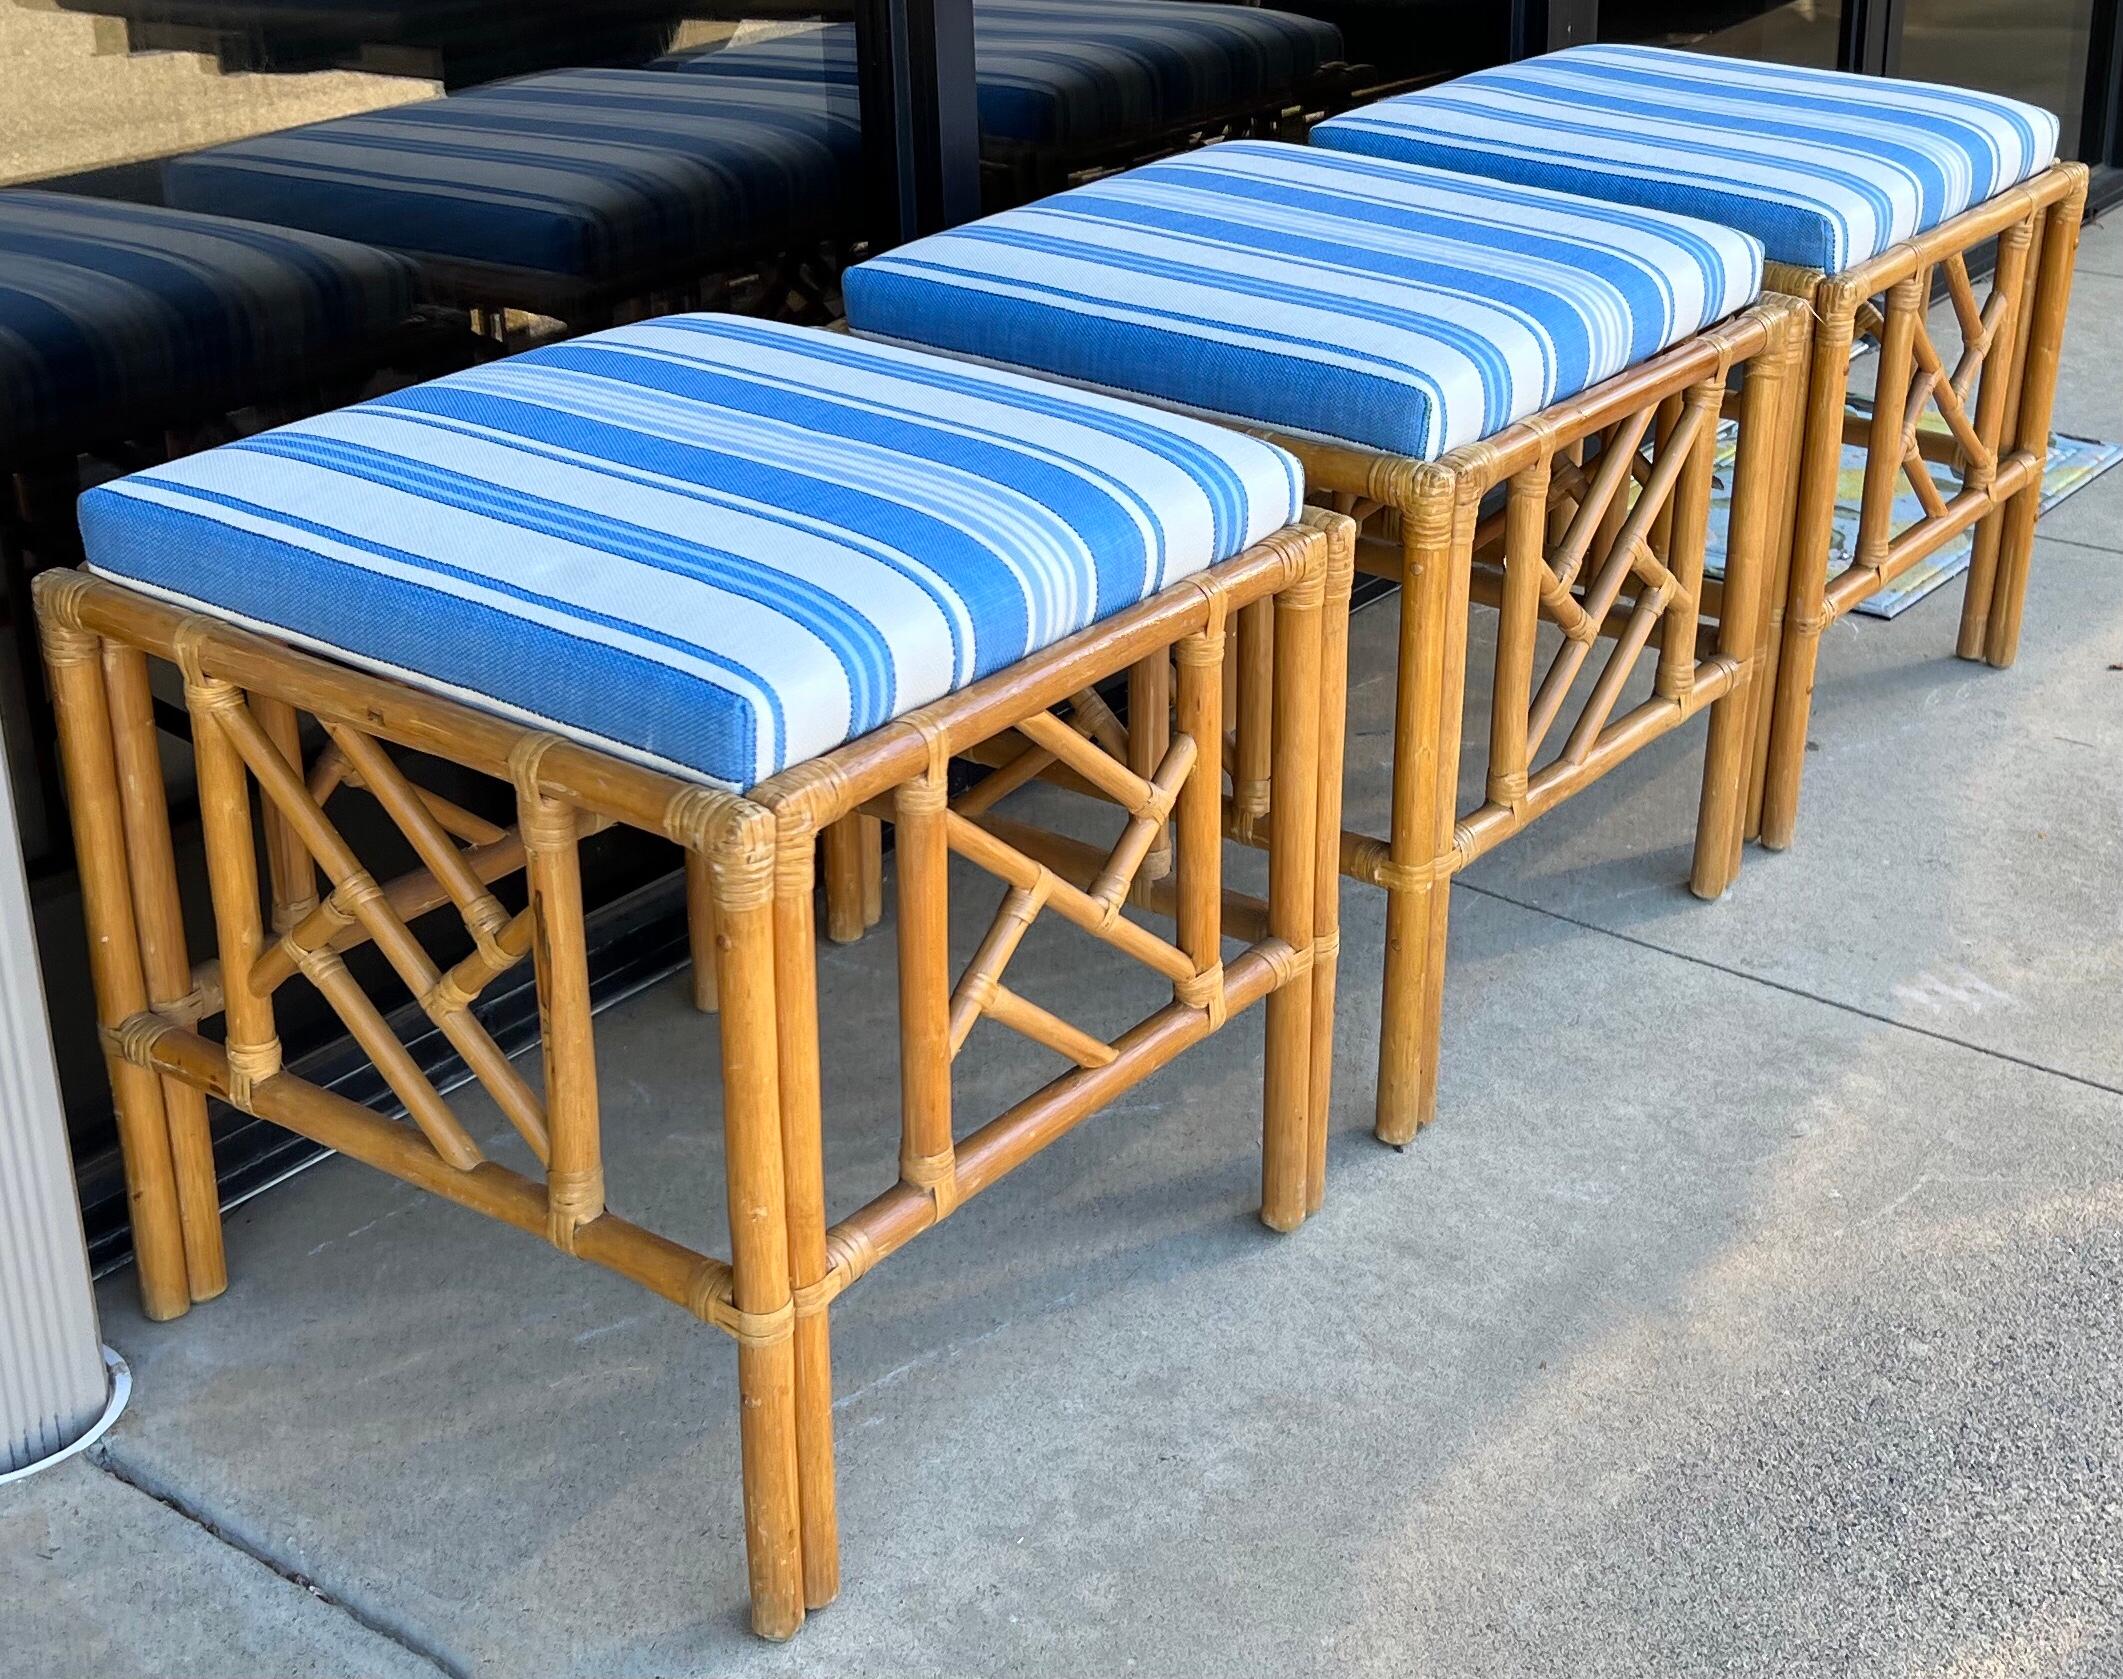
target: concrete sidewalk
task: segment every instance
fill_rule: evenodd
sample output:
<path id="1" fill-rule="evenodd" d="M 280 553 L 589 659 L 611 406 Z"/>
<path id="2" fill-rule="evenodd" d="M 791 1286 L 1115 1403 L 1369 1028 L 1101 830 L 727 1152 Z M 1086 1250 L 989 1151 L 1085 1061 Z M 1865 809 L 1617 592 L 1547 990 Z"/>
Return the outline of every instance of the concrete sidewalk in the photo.
<path id="1" fill-rule="evenodd" d="M 1440 1124 L 1400 1156 L 1368 1137 L 1382 917 L 1374 895 L 1345 893 L 1344 1008 L 1328 1207 L 1288 1240 L 1256 1224 L 1258 1015 L 1195 1053 L 866 1279 L 834 1316 L 846 1591 L 784 1648 L 746 1636 L 732 1355 L 725 1341 L 617 1280 L 344 1161 L 323 1164 L 230 1218 L 231 1291 L 173 1326 L 141 1321 L 127 1275 L 104 1285 L 105 1334 L 134 1365 L 135 1400 L 97 1459 L 0 1495 L 0 1650 L 20 1673 L 1135 1674 L 2113 1676 L 2123 1667 L 2123 468 L 2045 522 L 2020 665 L 2001 675 L 1950 658 L 1958 588 L 1888 624 L 1847 619 L 1826 647 L 1798 847 L 1757 853 L 1719 906 L 1684 892 L 1701 735 L 1672 735 L 1457 883 Z M 712 1039 L 670 983 L 602 1019 L 614 1203 L 682 1239 L 713 1243 L 720 1189 Z M 892 1176 L 891 944 L 878 939 L 822 957 L 835 1214 Z M 2123 438 L 2123 233 L 2088 230 L 2059 427 Z M 1393 609 L 1359 618 L 1351 787 L 1357 817 L 1379 821 Z M 1035 993 L 1088 1023 L 1127 1006 L 1054 940 L 1021 958 Z M 1031 1061 L 1002 1049 L 966 1060 L 966 1112 L 1022 1090 Z"/>

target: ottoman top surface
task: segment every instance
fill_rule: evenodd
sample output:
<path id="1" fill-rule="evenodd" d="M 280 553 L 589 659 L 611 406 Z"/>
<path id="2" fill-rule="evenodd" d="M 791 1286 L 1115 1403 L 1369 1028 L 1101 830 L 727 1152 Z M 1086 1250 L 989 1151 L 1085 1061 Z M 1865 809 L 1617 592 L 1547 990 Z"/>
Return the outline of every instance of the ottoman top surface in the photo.
<path id="1" fill-rule="evenodd" d="M 1278 142 L 1229 142 L 1145 166 L 897 248 L 844 276 L 846 312 L 858 332 L 1024 368 L 1261 427 L 1430 459 L 1482 438 L 1644 360 L 1751 302 L 1760 293 L 1761 249 L 1749 236 L 1684 218 Z"/>
<path id="2" fill-rule="evenodd" d="M 1303 499 L 1297 463 L 1269 444 L 1129 403 L 820 331 L 719 314 L 655 320 L 524 353 L 117 480 L 81 498 L 82 535 L 92 569 L 155 594 L 653 765 L 741 789 L 1011 664 L 1248 547 L 1296 518 Z"/>
<path id="3" fill-rule="evenodd" d="M 1744 230 L 1762 241 L 1770 259 L 1835 272 L 1857 265 L 2044 170 L 2056 159 L 2057 117 L 2025 102 L 1961 88 L 1730 59 L 1663 48 L 1603 45 L 1574 48 L 1474 74 L 1347 112 L 1313 130 L 1313 144 L 1691 214 Z"/>

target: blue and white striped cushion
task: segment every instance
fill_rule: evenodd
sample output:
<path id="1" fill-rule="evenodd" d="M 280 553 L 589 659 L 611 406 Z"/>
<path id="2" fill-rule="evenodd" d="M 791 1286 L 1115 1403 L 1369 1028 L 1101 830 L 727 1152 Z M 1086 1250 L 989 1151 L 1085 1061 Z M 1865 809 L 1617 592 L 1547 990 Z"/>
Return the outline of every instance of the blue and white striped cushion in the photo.
<path id="1" fill-rule="evenodd" d="M 1231 142 L 1146 166 L 895 249 L 844 276 L 845 307 L 855 330 L 1152 398 L 1218 417 L 1433 459 L 1613 375 L 1752 301 L 1762 278 L 1760 248 L 1744 234 L 1676 218 L 1276 142 Z"/>
<path id="2" fill-rule="evenodd" d="M 701 83 L 640 70 L 560 71 L 256 137 L 173 160 L 166 168 L 166 193 L 172 203 L 367 241 L 413 254 L 612 284 L 694 258 L 703 273 L 732 246 L 751 250 L 828 235 L 845 216 L 860 186 L 860 119 L 854 92 L 770 81 Z"/>
<path id="3" fill-rule="evenodd" d="M 1097 145 L 1287 94 L 1339 53 L 1339 35 L 1331 26 L 1277 11 L 1168 0 L 975 0 L 977 105 L 984 139 L 1030 145 Z M 853 89 L 858 79 L 853 26 L 835 24 L 709 51 L 681 53 L 656 61 L 655 67 L 697 76 L 805 81 Z"/>
<path id="4" fill-rule="evenodd" d="M 664 318 L 532 351 L 116 481 L 80 501 L 89 563 L 103 574 L 644 761 L 742 788 L 989 674 L 1248 546 L 1294 519 L 1303 498 L 1297 463 L 1269 445 L 1132 404 L 819 331 L 716 314 Z"/>
<path id="5" fill-rule="evenodd" d="M 2036 174 L 2056 159 L 2057 117 L 2024 102 L 1959 88 L 1741 61 L 1659 48 L 1605 45 L 1569 49 L 1358 108 L 1313 129 L 1313 144 L 1689 214 L 1744 230 L 1763 241 L 1770 259 L 1835 272 L 1855 266 Z"/>
<path id="6" fill-rule="evenodd" d="M 249 223 L 42 191 L 0 191 L 0 453 L 12 461 L 35 449 L 67 455 L 102 438 L 161 428 L 271 399 L 380 343 L 412 313 L 414 272 L 388 253 Z"/>

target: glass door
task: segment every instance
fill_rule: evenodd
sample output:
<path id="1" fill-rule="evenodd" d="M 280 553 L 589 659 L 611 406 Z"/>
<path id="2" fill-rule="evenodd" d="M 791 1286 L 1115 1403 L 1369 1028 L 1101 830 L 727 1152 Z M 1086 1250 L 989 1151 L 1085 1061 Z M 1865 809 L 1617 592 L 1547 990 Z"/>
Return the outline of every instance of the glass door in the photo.
<path id="1" fill-rule="evenodd" d="M 2088 49 L 2093 32 L 2094 0 L 2016 0 L 2008 7 L 1991 0 L 1903 0 L 1897 73 L 1913 78 L 1976 87 L 2021 99 L 2058 114 L 2061 122 L 2060 153 L 2067 157 L 2079 155 L 2088 78 Z"/>

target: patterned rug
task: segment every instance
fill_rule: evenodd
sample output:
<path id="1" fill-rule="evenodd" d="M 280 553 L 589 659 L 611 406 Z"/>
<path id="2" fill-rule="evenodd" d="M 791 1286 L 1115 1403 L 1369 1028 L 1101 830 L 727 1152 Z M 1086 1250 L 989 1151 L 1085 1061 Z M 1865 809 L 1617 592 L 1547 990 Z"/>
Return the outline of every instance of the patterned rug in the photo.
<path id="1" fill-rule="evenodd" d="M 2052 437 L 2043 486 L 2042 512 L 2046 513 L 2123 459 L 2123 445 L 2057 434 Z M 1969 564 L 1973 543 L 1972 530 L 1947 544 L 1902 576 L 1895 585 L 1863 601 L 1856 612 L 1889 620 L 1963 572 Z M 1830 576 L 1842 568 L 1856 538 L 1863 473 L 1864 451 L 1857 446 L 1845 445 L 1830 560 Z M 1723 543 L 1736 440 L 1736 426 L 1728 421 L 1721 429 L 1715 481 L 1712 530 L 1705 569 L 1713 575 L 1723 575 Z M 1923 516 L 1921 504 L 1905 478 L 1894 508 L 1894 528 L 1899 529 Z M 1935 480 L 1950 499 L 1959 484 L 1950 465 L 1936 462 L 1930 467 Z M 1944 433 L 1946 427 L 1935 411 L 1926 413 L 1925 430 Z M 1859 415 L 1869 410 L 1856 400 L 1850 406 Z"/>

